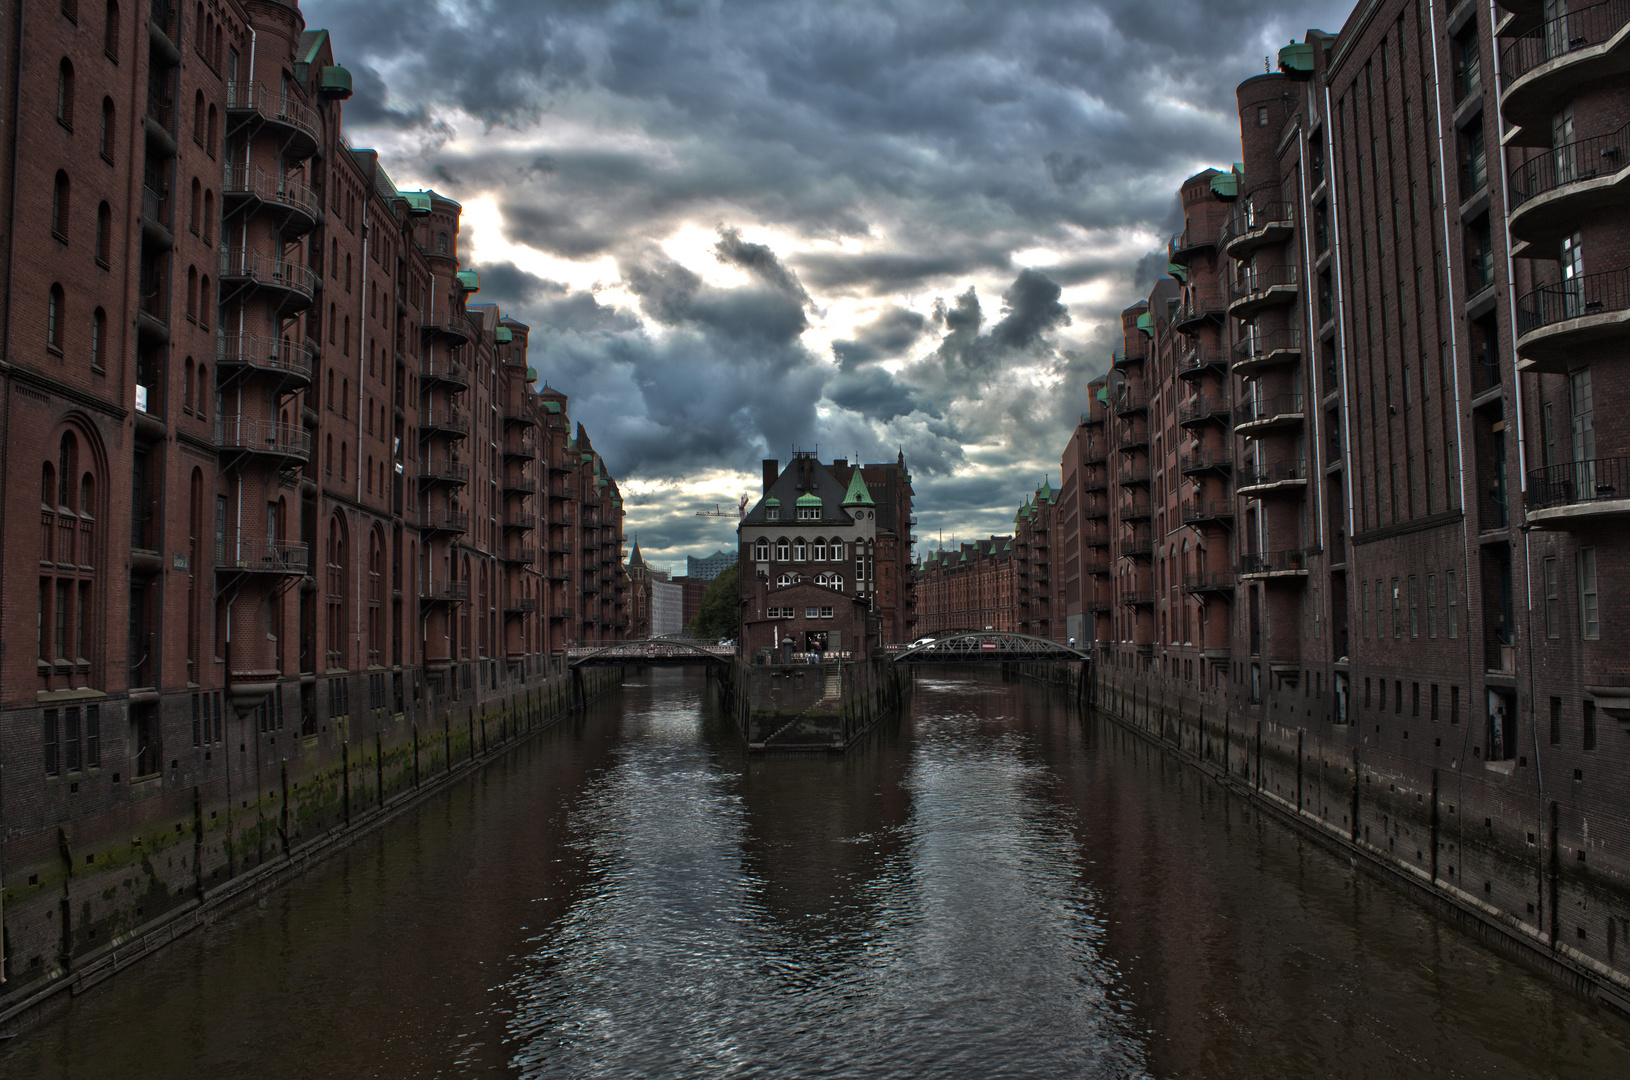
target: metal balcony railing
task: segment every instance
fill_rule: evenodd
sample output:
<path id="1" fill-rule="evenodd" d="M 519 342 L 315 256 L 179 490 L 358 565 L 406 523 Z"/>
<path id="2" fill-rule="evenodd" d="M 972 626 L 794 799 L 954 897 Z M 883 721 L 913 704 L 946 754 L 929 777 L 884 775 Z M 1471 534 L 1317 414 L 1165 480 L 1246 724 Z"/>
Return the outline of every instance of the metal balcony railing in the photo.
<path id="1" fill-rule="evenodd" d="M 1235 585 L 1235 576 L 1231 570 L 1222 570 L 1187 574 L 1184 578 L 1184 591 L 1191 592 L 1232 591 Z"/>
<path id="2" fill-rule="evenodd" d="M 469 583 L 465 581 L 433 580 L 422 583 L 420 591 L 421 600 L 436 602 L 458 602 L 467 601 L 469 597 Z"/>
<path id="3" fill-rule="evenodd" d="M 313 295 L 316 285 L 315 273 L 305 265 L 250 248 L 223 248 L 220 254 L 220 274 L 223 280 L 242 280 L 266 287 L 286 289 L 309 299 Z"/>
<path id="4" fill-rule="evenodd" d="M 216 445 L 221 449 L 274 454 L 308 460 L 311 454 L 312 436 L 299 425 L 218 415 L 215 422 Z"/>
<path id="5" fill-rule="evenodd" d="M 1300 354 L 1302 345 L 1301 328 L 1281 328 L 1257 335 L 1254 339 L 1247 338 L 1236 343 L 1233 347 L 1234 361 L 1259 360 L 1278 354 Z"/>
<path id="6" fill-rule="evenodd" d="M 1512 41 L 1502 51 L 1500 69 L 1507 86 L 1541 65 L 1572 52 L 1599 45 L 1613 38 L 1630 20 L 1630 0 L 1607 0 L 1607 2 L 1569 10 Z"/>
<path id="7" fill-rule="evenodd" d="M 256 198 L 264 202 L 285 206 L 314 221 L 320 210 L 319 201 L 314 191 L 305 184 L 251 165 L 233 164 L 227 166 L 223 173 L 223 197 Z"/>
<path id="8" fill-rule="evenodd" d="M 1531 510 L 1630 498 L 1630 456 L 1589 459 L 1542 468 L 1529 473 L 1525 505 Z"/>
<path id="9" fill-rule="evenodd" d="M 445 459 L 428 458 L 421 461 L 419 475 L 421 480 L 462 484 L 467 483 L 469 476 L 469 466 L 461 463 L 455 463 Z"/>
<path id="10" fill-rule="evenodd" d="M 1228 451 L 1214 448 L 1203 448 L 1195 450 L 1185 450 L 1179 454 L 1180 471 L 1189 472 L 1207 469 L 1227 469 L 1232 467 L 1232 459 Z"/>
<path id="11" fill-rule="evenodd" d="M 426 383 L 435 382 L 445 382 L 467 386 L 470 379 L 470 372 L 466 366 L 453 361 L 428 359 L 421 362 L 420 372 L 422 381 Z"/>
<path id="12" fill-rule="evenodd" d="M 1298 281 L 1297 268 L 1293 265 L 1249 272 L 1241 275 L 1230 282 L 1230 298 L 1236 300 L 1247 296 L 1264 293 L 1274 288 L 1287 286 L 1294 287 Z"/>
<path id="13" fill-rule="evenodd" d="M 1265 396 L 1254 400 L 1239 403 L 1234 410 L 1234 424 L 1237 426 L 1269 420 L 1278 417 L 1300 416 L 1304 411 L 1304 399 L 1300 392 Z"/>
<path id="14" fill-rule="evenodd" d="M 238 81 L 226 83 L 226 107 L 229 112 L 253 111 L 270 121 L 296 129 L 315 143 L 318 139 L 319 123 L 316 112 L 287 93 L 271 90 L 262 85 L 251 82 Z"/>
<path id="15" fill-rule="evenodd" d="M 1320 553 L 1321 549 L 1315 546 L 1277 551 L 1242 554 L 1239 569 L 1241 575 L 1303 572 L 1309 568 L 1309 558 Z"/>
<path id="16" fill-rule="evenodd" d="M 1213 499 L 1211 500 L 1195 500 L 1184 503 L 1182 507 L 1182 519 L 1185 524 L 1207 521 L 1232 519 L 1236 513 L 1233 499 Z"/>
<path id="17" fill-rule="evenodd" d="M 1187 423 L 1217 418 L 1227 419 L 1229 412 L 1229 403 L 1223 398 L 1202 395 L 1179 403 L 1178 418 L 1180 423 Z"/>
<path id="18" fill-rule="evenodd" d="M 1222 349 L 1204 345 L 1198 345 L 1180 358 L 1177 367 L 1177 372 L 1180 377 L 1200 373 L 1208 368 L 1225 366 L 1227 361 Z"/>
<path id="19" fill-rule="evenodd" d="M 217 366 L 244 366 L 281 372 L 309 382 L 313 375 L 315 363 L 315 351 L 308 342 L 284 338 L 275 338 L 247 333 L 224 333 L 217 337 Z"/>
<path id="20" fill-rule="evenodd" d="M 302 575 L 309 571 L 308 549 L 305 543 L 241 538 L 235 542 L 217 541 L 215 548 L 215 564 L 217 569 L 249 572 Z"/>
<path id="21" fill-rule="evenodd" d="M 468 529 L 468 514 L 464 512 L 457 512 L 427 508 L 421 510 L 419 524 L 420 530 L 448 531 L 462 533 Z"/>
<path id="22" fill-rule="evenodd" d="M 1525 334 L 1552 324 L 1583 317 L 1630 309 L 1630 267 L 1585 275 L 1537 289 L 1519 298 L 1517 316 L 1519 334 Z"/>
<path id="23" fill-rule="evenodd" d="M 1243 202 L 1238 205 L 1235 213 L 1224 222 L 1219 241 L 1225 246 L 1235 239 L 1276 226 L 1289 227 L 1293 222 L 1293 207 L 1289 202 L 1274 201 L 1259 203 Z"/>
<path id="24" fill-rule="evenodd" d="M 1512 207 L 1566 185 L 1593 179 L 1601 175 L 1614 173 L 1630 164 L 1630 122 L 1612 133 L 1578 141 L 1544 152 L 1513 170 L 1510 185 Z"/>
<path id="25" fill-rule="evenodd" d="M 1226 303 L 1220 290 L 1206 290 L 1192 289 L 1187 292 L 1174 321 L 1179 330 L 1185 325 L 1209 317 L 1219 318 L 1226 313 Z"/>

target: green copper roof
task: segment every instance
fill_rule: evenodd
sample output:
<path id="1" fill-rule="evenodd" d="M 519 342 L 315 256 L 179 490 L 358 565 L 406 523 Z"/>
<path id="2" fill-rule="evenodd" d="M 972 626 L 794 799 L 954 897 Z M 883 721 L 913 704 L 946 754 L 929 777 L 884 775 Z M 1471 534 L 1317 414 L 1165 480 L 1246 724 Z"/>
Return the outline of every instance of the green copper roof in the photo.
<path id="1" fill-rule="evenodd" d="M 1044 477 L 1044 483 L 1038 490 L 1038 499 L 1043 499 L 1050 503 L 1056 501 L 1056 494 L 1050 486 L 1050 480 Z"/>
<path id="2" fill-rule="evenodd" d="M 1150 337 L 1154 336 L 1152 314 L 1146 311 L 1138 316 L 1136 323 L 1137 328 Z"/>
<path id="3" fill-rule="evenodd" d="M 431 193 L 427 191 L 407 191 L 400 193 L 408 205 L 409 213 L 422 215 L 431 213 Z"/>
<path id="4" fill-rule="evenodd" d="M 560 400 L 550 399 L 542 402 L 543 408 L 548 412 L 554 414 L 558 414 L 562 411 Z M 575 444 L 575 439 L 571 442 Z"/>
<path id="5" fill-rule="evenodd" d="M 319 74 L 319 92 L 325 98 L 345 100 L 352 96 L 353 86 L 352 76 L 348 69 L 340 65 L 330 65 L 322 68 Z"/>
<path id="6" fill-rule="evenodd" d="M 856 469 L 852 474 L 842 505 L 846 507 L 851 506 L 871 506 L 875 504 L 866 487 L 860 470 Z"/>
<path id="7" fill-rule="evenodd" d="M 529 366 L 526 370 L 526 382 L 530 383 L 534 383 L 538 381 L 539 375 L 536 368 Z"/>
<path id="8" fill-rule="evenodd" d="M 463 289 L 469 292 L 478 292 L 480 288 L 479 274 L 474 271 L 464 270 L 457 273 L 458 285 Z"/>
<path id="9" fill-rule="evenodd" d="M 796 505 L 800 507 L 806 507 L 813 506 L 818 507 L 822 505 L 822 501 L 819 496 L 812 493 L 801 494 L 796 501 Z"/>
<path id="10" fill-rule="evenodd" d="M 763 505 L 766 507 L 774 507 L 778 508 L 780 504 L 779 500 L 772 496 L 763 500 Z"/>
<path id="11" fill-rule="evenodd" d="M 499 326 L 495 329 L 494 336 L 495 343 L 509 343 L 513 341 L 513 332 L 510 327 L 504 326 Z"/>
<path id="12" fill-rule="evenodd" d="M 1186 282 L 1188 272 L 1186 267 L 1172 262 L 1168 262 L 1167 275 L 1182 281 Z"/>

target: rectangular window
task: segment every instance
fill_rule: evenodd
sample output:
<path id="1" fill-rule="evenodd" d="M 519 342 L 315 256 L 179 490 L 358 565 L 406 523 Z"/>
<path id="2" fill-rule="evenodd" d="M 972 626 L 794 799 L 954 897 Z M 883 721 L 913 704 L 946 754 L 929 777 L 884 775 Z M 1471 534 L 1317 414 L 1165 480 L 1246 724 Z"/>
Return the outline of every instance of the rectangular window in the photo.
<path id="1" fill-rule="evenodd" d="M 1417 682 L 1412 682 L 1412 716 L 1417 718 L 1420 714 L 1420 684 Z"/>
<path id="2" fill-rule="evenodd" d="M 192 746 L 197 747 L 201 746 L 202 727 L 201 704 L 202 695 L 194 693 L 191 701 L 192 715 Z"/>
<path id="3" fill-rule="evenodd" d="M 805 607 L 805 617 L 813 619 L 819 617 L 819 611 L 818 607 Z"/>
<path id="4" fill-rule="evenodd" d="M 1599 636 L 1599 621 L 1595 547 L 1581 548 L 1577 555 L 1578 581 L 1580 600 L 1580 626 L 1582 637 L 1596 640 Z"/>
<path id="5" fill-rule="evenodd" d="M 60 753 L 58 719 L 57 709 L 48 709 L 43 712 L 42 733 L 45 775 L 56 776 L 60 774 Z"/>
<path id="6" fill-rule="evenodd" d="M 1562 702 L 1561 698 L 1552 696 L 1550 700 L 1550 712 L 1549 741 L 1551 745 L 1561 745 L 1561 714 Z"/>
<path id="7" fill-rule="evenodd" d="M 1418 579 L 1416 575 L 1409 575 L 1408 582 L 1409 619 L 1410 634 L 1411 638 L 1418 638 L 1420 629 L 1419 620 L 1419 612 Z"/>
<path id="8" fill-rule="evenodd" d="M 1364 707 L 1369 710 L 1372 706 L 1372 678 L 1366 676 L 1364 686 Z"/>
<path id="9" fill-rule="evenodd" d="M 1583 702 L 1582 727 L 1582 749 L 1586 751 L 1594 751 L 1597 747 L 1596 707 L 1594 701 L 1587 700 Z"/>
<path id="10" fill-rule="evenodd" d="M 1394 707 L 1395 714 L 1401 715 L 1403 697 L 1401 680 L 1395 680 Z"/>
<path id="11" fill-rule="evenodd" d="M 827 619 L 833 618 L 834 614 L 834 609 L 829 606 L 823 606 L 820 610 L 820 618 Z"/>
<path id="12" fill-rule="evenodd" d="M 70 584 L 66 581 L 58 581 L 56 585 L 55 604 L 54 647 L 56 660 L 64 660 L 68 657 L 69 634 L 69 622 Z"/>
<path id="13" fill-rule="evenodd" d="M 1391 604 L 1392 636 L 1395 640 L 1401 637 L 1401 596 L 1400 579 L 1394 578 L 1391 583 Z"/>
<path id="14" fill-rule="evenodd" d="M 1545 631 L 1547 638 L 1558 638 L 1560 631 L 1560 606 L 1558 576 L 1558 559 L 1552 555 L 1543 559 L 1544 608 L 1545 622 Z"/>
<path id="15" fill-rule="evenodd" d="M 80 709 L 76 706 L 70 706 L 63 710 L 63 725 L 64 769 L 68 772 L 78 771 L 82 768 L 81 749 Z"/>
<path id="16" fill-rule="evenodd" d="M 1367 640 L 1370 635 L 1370 621 L 1371 617 L 1370 606 L 1370 596 L 1369 583 L 1365 580 L 1361 585 L 1361 634 Z"/>
<path id="17" fill-rule="evenodd" d="M 1439 722 L 1439 684 L 1431 684 L 1430 689 L 1430 721 L 1435 724 Z"/>
<path id="18" fill-rule="evenodd" d="M 85 707 L 84 741 L 84 768 L 89 769 L 100 768 L 100 733 L 99 729 L 100 709 L 99 704 L 90 704 Z"/>
<path id="19" fill-rule="evenodd" d="M 807 545 L 801 540 L 795 542 L 793 546 L 794 561 L 799 562 L 807 561 Z"/>
<path id="20" fill-rule="evenodd" d="M 1458 724 L 1459 720 L 1459 690 L 1458 686 L 1451 686 L 1450 705 L 1450 724 Z"/>
<path id="21" fill-rule="evenodd" d="M 1437 623 L 1436 574 L 1428 574 L 1426 581 L 1427 629 L 1429 639 L 1435 639 L 1436 635 Z"/>
<path id="22" fill-rule="evenodd" d="M 766 509 L 766 521 L 780 521 L 779 508 L 772 508 L 774 507 Z"/>
<path id="23" fill-rule="evenodd" d="M 1448 629 L 1448 637 L 1452 639 L 1457 638 L 1457 603 L 1458 599 L 1457 592 L 1456 572 L 1452 570 L 1446 573 L 1445 599 Z"/>

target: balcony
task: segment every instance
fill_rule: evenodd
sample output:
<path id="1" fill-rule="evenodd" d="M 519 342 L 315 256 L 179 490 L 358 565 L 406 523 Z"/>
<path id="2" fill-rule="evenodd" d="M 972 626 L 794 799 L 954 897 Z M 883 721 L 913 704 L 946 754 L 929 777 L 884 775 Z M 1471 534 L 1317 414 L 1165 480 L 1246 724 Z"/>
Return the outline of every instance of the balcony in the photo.
<path id="1" fill-rule="evenodd" d="M 1148 486 L 1151 480 L 1151 470 L 1150 465 L 1147 461 L 1123 463 L 1117 470 L 1116 476 L 1117 484 L 1121 486 Z"/>
<path id="2" fill-rule="evenodd" d="M 1116 434 L 1116 446 L 1118 450 L 1129 451 L 1146 448 L 1148 444 L 1148 436 L 1146 431 L 1140 430 L 1140 425 L 1126 424 L 1118 426 Z"/>
<path id="3" fill-rule="evenodd" d="M 576 618 L 576 611 L 572 608 L 568 607 L 558 609 L 551 611 L 549 617 L 551 621 L 555 621 L 572 620 Z"/>
<path id="4" fill-rule="evenodd" d="M 1095 414 L 1091 411 L 1081 412 L 1079 422 L 1082 427 L 1103 425 L 1106 421 L 1105 415 L 1099 414 Z"/>
<path id="5" fill-rule="evenodd" d="M 423 604 L 461 603 L 466 602 L 469 597 L 469 583 L 465 581 L 433 580 L 422 583 L 420 590 L 420 599 Z"/>
<path id="6" fill-rule="evenodd" d="M 1087 493 L 1107 491 L 1108 487 L 1107 471 L 1100 465 L 1087 471 L 1082 481 L 1082 491 Z"/>
<path id="7" fill-rule="evenodd" d="M 1085 520 L 1104 520 L 1109 517 L 1108 506 L 1099 504 L 1085 507 L 1082 511 L 1082 518 Z"/>
<path id="8" fill-rule="evenodd" d="M 1208 320 L 1220 322 L 1227 312 L 1228 307 L 1221 291 L 1215 289 L 1203 290 L 1191 288 L 1187 290 L 1182 304 L 1177 311 L 1174 320 L 1174 327 L 1178 332 L 1189 333 L 1197 332 Z"/>
<path id="9" fill-rule="evenodd" d="M 1233 373 L 1240 375 L 1250 375 L 1266 368 L 1299 361 L 1302 354 L 1301 330 L 1296 328 L 1274 330 L 1257 334 L 1252 338 L 1238 342 L 1233 348 Z"/>
<path id="10" fill-rule="evenodd" d="M 536 559 L 536 551 L 530 547 L 520 546 L 515 546 L 505 549 L 501 556 L 504 563 L 519 565 L 531 565 Z"/>
<path id="11" fill-rule="evenodd" d="M 1112 358 L 1112 366 L 1125 370 L 1132 363 L 1140 363 L 1147 359 L 1148 353 L 1147 339 L 1140 331 L 1136 337 L 1127 341 L 1115 349 Z"/>
<path id="12" fill-rule="evenodd" d="M 448 360 L 426 360 L 420 363 L 421 386 L 426 389 L 439 385 L 455 388 L 460 391 L 467 389 L 470 383 L 470 369 L 464 365 Z"/>
<path id="13" fill-rule="evenodd" d="M 168 250 L 173 247 L 171 212 L 171 202 L 167 192 L 154 189 L 143 184 L 142 193 L 142 203 L 141 226 L 145 242 L 162 250 Z"/>
<path id="14" fill-rule="evenodd" d="M 1122 521 L 1132 522 L 1133 521 L 1148 520 L 1152 514 L 1151 500 L 1147 497 L 1141 498 L 1123 499 L 1118 506 L 1118 514 Z"/>
<path id="15" fill-rule="evenodd" d="M 307 545 L 296 542 L 239 538 L 234 544 L 218 540 L 215 546 L 215 567 L 217 572 L 231 574 L 260 574 L 285 577 L 306 575 L 309 571 L 309 559 Z"/>
<path id="16" fill-rule="evenodd" d="M 1124 531 L 1119 542 L 1119 549 L 1121 556 L 1142 559 L 1149 559 L 1153 557 L 1154 547 L 1154 539 L 1152 529 L 1147 525 Z"/>
<path id="17" fill-rule="evenodd" d="M 443 533 L 462 534 L 467 532 L 469 517 L 467 513 L 426 507 L 420 510 L 419 528 L 422 533 Z"/>
<path id="18" fill-rule="evenodd" d="M 1506 141 L 1520 145 L 1549 146 L 1551 119 L 1579 87 L 1602 78 L 1622 76 L 1627 66 L 1627 29 L 1630 25 L 1630 0 L 1608 0 L 1602 3 L 1573 8 L 1513 40 L 1501 52 L 1500 70 L 1503 76 L 1501 112 L 1511 126 L 1522 130 L 1511 132 Z"/>
<path id="19" fill-rule="evenodd" d="M 503 490 L 505 494 L 520 494 L 524 495 L 535 493 L 537 486 L 536 481 L 533 477 L 524 475 L 512 475 L 506 477 L 503 482 Z"/>
<path id="20" fill-rule="evenodd" d="M 517 617 L 536 612 L 538 608 L 538 599 L 534 597 L 523 597 L 519 598 L 513 598 L 505 602 L 504 610 L 506 617 Z"/>
<path id="21" fill-rule="evenodd" d="M 427 484 L 445 484 L 453 486 L 462 486 L 468 483 L 470 466 L 445 459 L 428 458 L 421 461 L 419 476 L 421 482 Z"/>
<path id="22" fill-rule="evenodd" d="M 264 127 L 274 129 L 282 141 L 281 152 L 285 158 L 300 159 L 311 156 L 318 147 L 320 126 L 317 113 L 286 92 L 275 92 L 260 84 L 239 81 L 226 83 L 226 111 L 234 126 L 245 121 L 253 121 Z"/>
<path id="23" fill-rule="evenodd" d="M 427 313 L 421 325 L 421 336 L 427 341 L 439 338 L 444 339 L 455 345 L 466 343 L 472 338 L 472 328 L 465 312 L 443 312 Z"/>
<path id="24" fill-rule="evenodd" d="M 1227 450 L 1206 447 L 1198 449 L 1184 450 L 1179 457 L 1180 470 L 1185 476 L 1208 471 L 1214 471 L 1225 474 L 1232 470 L 1232 456 Z"/>
<path id="25" fill-rule="evenodd" d="M 224 169 L 222 198 L 225 208 L 244 207 L 252 213 L 263 211 L 282 215 L 282 232 L 285 237 L 305 234 L 315 227 L 322 213 L 319 199 L 310 187 L 281 175 L 251 165 L 233 164 Z"/>
<path id="26" fill-rule="evenodd" d="M 1305 579 L 1308 573 L 1310 557 L 1321 553 L 1318 547 L 1309 547 L 1262 553 L 1248 553 L 1241 556 L 1239 575 L 1241 580 Z"/>
<path id="27" fill-rule="evenodd" d="M 1235 588 L 1235 578 L 1232 571 L 1211 571 L 1184 575 L 1184 591 L 1191 594 L 1223 594 L 1232 595 Z"/>
<path id="28" fill-rule="evenodd" d="M 1168 244 L 1168 262 L 1180 266 L 1188 266 L 1193 258 L 1206 250 L 1217 247 L 1217 240 L 1213 231 L 1199 228 L 1190 228 L 1171 237 Z"/>
<path id="29" fill-rule="evenodd" d="M 1228 312 L 1232 317 L 1249 320 L 1271 307 L 1291 304 L 1295 301 L 1298 290 L 1298 275 L 1296 267 L 1292 265 L 1245 273 L 1230 282 L 1230 298 Z"/>
<path id="30" fill-rule="evenodd" d="M 420 423 L 421 437 L 438 434 L 461 439 L 467 436 L 469 429 L 469 418 L 459 410 L 443 410 L 430 410 L 421 414 Z"/>
<path id="31" fill-rule="evenodd" d="M 1275 429 L 1298 426 L 1304 421 L 1304 400 L 1300 392 L 1265 396 L 1238 404 L 1234 410 L 1234 428 L 1236 433 L 1248 437 L 1256 437 Z"/>
<path id="32" fill-rule="evenodd" d="M 536 413 L 522 405 L 517 406 L 506 406 L 503 415 L 503 422 L 507 426 L 535 427 L 538 421 Z"/>
<path id="33" fill-rule="evenodd" d="M 510 512 L 504 516 L 502 528 L 507 531 L 532 530 L 536 528 L 537 519 L 535 514 L 526 512 Z"/>
<path id="34" fill-rule="evenodd" d="M 1290 238 L 1294 230 L 1293 208 L 1290 203 L 1283 202 L 1239 203 L 1234 215 L 1224 224 L 1220 238 L 1226 255 L 1236 259 L 1246 259 L 1252 251 L 1269 244 L 1280 243 Z"/>
<path id="35" fill-rule="evenodd" d="M 1177 366 L 1178 378 L 1195 379 L 1209 372 L 1222 375 L 1228 366 L 1226 354 L 1219 348 L 1203 345 L 1197 345 L 1179 359 Z"/>
<path id="36" fill-rule="evenodd" d="M 310 385 L 315 367 L 315 350 L 309 343 L 285 338 L 276 338 L 246 333 L 221 334 L 217 340 L 216 364 L 225 382 L 225 372 L 252 373 L 269 376 L 277 383 L 280 390 L 300 389 Z"/>
<path id="37" fill-rule="evenodd" d="M 1259 498 L 1272 494 L 1300 494 L 1307 485 L 1305 464 L 1299 462 L 1261 465 L 1241 464 L 1236 483 L 1236 493 L 1242 496 Z"/>
<path id="38" fill-rule="evenodd" d="M 1125 606 L 1151 606 L 1155 603 L 1156 595 L 1153 589 L 1135 589 L 1127 588 L 1121 590 L 1121 603 Z"/>
<path id="39" fill-rule="evenodd" d="M 1630 456 L 1591 459 L 1534 470 L 1529 473 L 1526 496 L 1527 522 L 1535 528 L 1564 531 L 1624 518 L 1630 514 Z"/>
<path id="40" fill-rule="evenodd" d="M 1519 298 L 1517 305 L 1518 352 L 1523 358 L 1517 369 L 1564 374 L 1581 361 L 1580 351 L 1592 345 L 1623 342 L 1630 333 L 1630 267 L 1587 275 L 1537 289 Z"/>
<path id="41" fill-rule="evenodd" d="M 1198 395 L 1179 404 L 1178 413 L 1179 425 L 1186 427 L 1196 426 L 1209 422 L 1216 422 L 1226 427 L 1229 421 L 1230 408 L 1226 400 L 1219 396 L 1209 395 Z"/>
<path id="42" fill-rule="evenodd" d="M 1235 516 L 1234 499 L 1212 499 L 1210 500 L 1194 500 L 1184 503 L 1182 507 L 1182 520 L 1184 524 L 1198 524 L 1231 522 Z"/>
<path id="43" fill-rule="evenodd" d="M 312 436 L 299 425 L 218 415 L 215 422 L 215 439 L 217 447 L 224 453 L 254 455 L 270 458 L 278 467 L 308 462 L 311 456 Z"/>
<path id="44" fill-rule="evenodd" d="M 1148 394 L 1140 388 L 1127 385 L 1113 404 L 1116 416 L 1129 416 L 1146 413 L 1149 405 Z"/>
<path id="45" fill-rule="evenodd" d="M 229 285 L 241 289 L 256 289 L 274 294 L 281 312 L 288 314 L 310 306 L 316 287 L 316 275 L 310 268 L 302 264 L 249 248 L 224 248 L 220 254 L 220 277 L 223 293 Z"/>
<path id="46" fill-rule="evenodd" d="M 1091 558 L 1083 560 L 1082 566 L 1083 572 L 1094 575 L 1108 575 L 1111 571 L 1111 562 L 1106 558 Z"/>
<path id="47" fill-rule="evenodd" d="M 505 441 L 502 452 L 506 459 L 528 461 L 536 459 L 536 447 L 534 442 L 527 438 L 511 438 Z"/>
<path id="48" fill-rule="evenodd" d="M 1630 183 L 1630 123 L 1609 134 L 1583 140 L 1546 151 L 1511 171 L 1509 190 L 1512 209 L 1509 222 L 1512 235 L 1519 240 L 1548 248 L 1572 233 L 1593 214 L 1607 208 L 1625 204 Z"/>

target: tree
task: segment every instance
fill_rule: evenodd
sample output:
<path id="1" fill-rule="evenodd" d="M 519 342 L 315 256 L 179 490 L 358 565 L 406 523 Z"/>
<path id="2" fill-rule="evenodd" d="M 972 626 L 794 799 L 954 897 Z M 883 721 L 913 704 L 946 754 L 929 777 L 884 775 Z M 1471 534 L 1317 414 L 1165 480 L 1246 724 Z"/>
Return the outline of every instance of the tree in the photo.
<path id="1" fill-rule="evenodd" d="M 692 626 L 692 635 L 698 638 L 735 638 L 739 630 L 739 607 L 737 577 L 737 564 L 732 564 L 715 578 L 702 599 L 697 616 Z"/>

